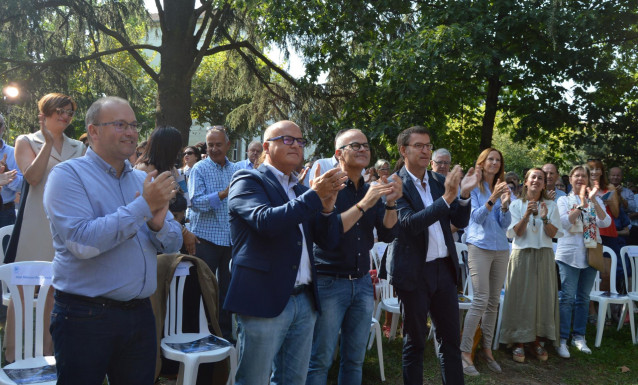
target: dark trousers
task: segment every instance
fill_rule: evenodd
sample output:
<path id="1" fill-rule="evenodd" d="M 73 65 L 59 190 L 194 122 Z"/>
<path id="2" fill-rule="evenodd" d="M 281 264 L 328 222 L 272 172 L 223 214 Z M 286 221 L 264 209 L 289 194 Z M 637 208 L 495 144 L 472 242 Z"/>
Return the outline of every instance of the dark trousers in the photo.
<path id="1" fill-rule="evenodd" d="M 200 238 L 200 243 L 196 245 L 196 252 L 195 256 L 205 261 L 208 266 L 217 277 L 219 290 L 219 324 L 223 338 L 233 341 L 232 334 L 232 320 L 230 312 L 223 310 L 223 306 L 230 281 L 230 275 L 229 266 L 232 255 L 232 250 L 230 246 L 221 246 Z"/>
<path id="2" fill-rule="evenodd" d="M 60 298 L 56 295 L 55 305 L 52 313 L 50 330 L 53 339 L 58 379 L 57 384 L 66 385 L 102 385 L 106 374 L 111 385 L 126 385 L 130 384 L 149 385 L 154 384 L 156 352 L 155 318 L 149 300 L 132 308 L 124 308 L 87 302 L 70 298 Z"/>
<path id="3" fill-rule="evenodd" d="M 464 384 L 461 360 L 459 312 L 457 292 L 451 259 L 449 257 L 425 263 L 418 286 L 415 290 L 407 291 L 396 289 L 399 298 L 403 305 L 404 321 L 404 342 L 402 362 L 404 385 L 423 385 L 423 356 L 426 340 L 428 335 L 427 318 L 429 313 L 436 329 L 436 338 L 440 345 L 439 356 L 443 384 Z"/>

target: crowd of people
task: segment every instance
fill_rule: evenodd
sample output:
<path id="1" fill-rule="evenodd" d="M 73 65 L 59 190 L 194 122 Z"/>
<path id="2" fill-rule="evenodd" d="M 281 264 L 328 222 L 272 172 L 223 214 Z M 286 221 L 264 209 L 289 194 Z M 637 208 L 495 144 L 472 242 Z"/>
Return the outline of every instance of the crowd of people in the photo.
<path id="1" fill-rule="evenodd" d="M 232 145 L 224 126 L 209 127 L 203 145 L 183 146 L 177 128 L 158 126 L 147 141 L 138 144 L 140 126 L 128 101 L 117 97 L 102 97 L 85 112 L 86 143 L 67 138 L 63 133 L 77 113 L 77 105 L 68 95 L 48 94 L 39 101 L 40 131 L 17 138 L 15 150 L 3 141 L 0 149 L 1 225 L 15 225 L 4 261 L 53 260 L 55 294 L 48 299 L 44 354 L 55 354 L 58 384 L 101 384 L 107 375 L 111 384 L 152 384 L 155 379 L 156 329 L 150 298 L 158 286 L 157 254 L 184 253 L 199 259 L 216 277 L 220 309 L 217 320 L 221 337 L 240 346 L 236 384 L 325 384 L 337 347 L 340 353 L 338 384 L 361 384 L 363 363 L 375 303 L 369 251 L 377 241 L 389 243 L 378 274 L 392 284 L 402 306 L 403 330 L 402 372 L 404 384 L 423 384 L 423 358 L 429 319 L 436 332 L 443 383 L 462 384 L 465 376 L 477 376 L 474 352 L 497 374 L 503 370 L 492 354 L 493 338 L 512 346 L 512 360 L 524 363 L 527 353 L 544 362 L 550 345 L 561 358 L 570 358 L 569 342 L 581 352 L 592 353 L 584 339 L 590 310 L 589 294 L 597 271 L 587 263 L 587 254 L 605 244 L 618 253 L 624 244 L 634 244 L 638 234 L 638 197 L 622 183 L 621 168 L 606 169 L 597 158 L 572 168 L 565 183 L 554 163 L 528 169 L 522 178 L 507 169 L 502 153 L 494 147 L 483 150 L 469 171 L 453 165 L 450 151 L 434 147 L 429 130 L 420 126 L 407 127 L 397 136 L 398 159 L 393 172 L 391 160 L 379 159 L 371 166 L 370 144 L 364 131 L 356 129 L 341 130 L 334 139 L 334 155 L 303 166 L 306 141 L 301 128 L 292 121 L 275 122 L 264 131 L 262 140 L 249 143 L 246 160 L 235 163 L 226 156 Z M 458 300 L 462 277 L 455 242 L 468 244 L 467 269 L 474 296 L 461 328 Z M 15 322 L 10 305 L 5 338 L 6 360 L 15 360 L 12 334 Z M 501 335 L 494 336 L 503 281 L 505 286 Z M 198 381 L 210 383 L 209 372 L 201 371 Z M 609 286 L 609 272 L 602 271 L 603 284 Z M 14 201 L 21 190 L 17 218 Z M 0 133 L 7 129 L 0 115 Z M 237 334 L 233 333 L 233 313 L 237 323 Z"/>

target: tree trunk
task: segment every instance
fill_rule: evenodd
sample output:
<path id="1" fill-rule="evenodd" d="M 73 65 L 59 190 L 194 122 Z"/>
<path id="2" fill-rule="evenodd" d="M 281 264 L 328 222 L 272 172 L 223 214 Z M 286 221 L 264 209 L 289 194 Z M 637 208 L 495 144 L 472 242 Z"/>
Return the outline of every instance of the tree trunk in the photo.
<path id="1" fill-rule="evenodd" d="M 182 146 L 188 145 L 190 128 L 192 124 L 191 111 L 191 88 L 192 78 L 196 70 L 197 43 L 189 25 L 194 24 L 192 8 L 192 0 L 165 2 L 165 23 L 162 27 L 162 45 L 161 64 L 158 82 L 158 91 L 156 111 L 156 124 L 173 126 L 179 130 L 182 136 Z"/>
<path id="2" fill-rule="evenodd" d="M 494 128 L 495 118 L 498 108 L 498 98 L 502 84 L 499 77 L 500 71 L 500 60 L 493 58 L 494 70 L 494 74 L 488 77 L 488 84 L 486 98 L 485 109 L 481 132 L 480 151 L 490 147 L 492 141 Z"/>

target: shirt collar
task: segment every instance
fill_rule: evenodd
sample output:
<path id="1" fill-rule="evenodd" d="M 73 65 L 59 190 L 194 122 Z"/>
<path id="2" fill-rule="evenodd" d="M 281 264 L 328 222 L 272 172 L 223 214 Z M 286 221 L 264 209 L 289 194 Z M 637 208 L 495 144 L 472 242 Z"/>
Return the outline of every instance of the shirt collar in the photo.
<path id="1" fill-rule="evenodd" d="M 423 184 L 422 183 L 427 185 L 428 181 L 428 176 L 427 169 L 424 174 L 423 180 L 421 180 L 415 176 L 414 176 L 406 167 L 405 170 L 416 185 L 420 186 Z"/>
<path id="2" fill-rule="evenodd" d="M 85 157 L 86 156 L 95 162 L 101 169 L 115 177 L 117 177 L 117 171 L 108 163 L 104 160 L 90 147 L 86 151 Z M 127 173 L 133 170 L 127 158 L 124 162 L 124 167 L 122 173 L 123 174 Z"/>
<path id="3" fill-rule="evenodd" d="M 225 164 L 222 166 L 217 163 L 214 161 L 209 157 L 205 158 L 208 159 L 215 167 L 220 168 L 222 169 L 227 167 L 230 166 L 230 162 L 228 158 L 226 156 L 225 159 Z"/>
<path id="4" fill-rule="evenodd" d="M 288 186 L 293 185 L 298 183 L 298 179 L 294 173 L 289 174 L 291 175 L 286 175 L 281 171 L 276 168 L 268 162 L 264 162 L 263 164 L 273 173 L 282 186 Z"/>

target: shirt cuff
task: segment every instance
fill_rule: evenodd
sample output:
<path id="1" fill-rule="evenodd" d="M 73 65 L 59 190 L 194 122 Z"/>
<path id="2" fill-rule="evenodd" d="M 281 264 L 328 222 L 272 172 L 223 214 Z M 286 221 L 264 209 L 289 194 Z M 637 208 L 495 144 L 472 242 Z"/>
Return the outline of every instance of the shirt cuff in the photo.
<path id="1" fill-rule="evenodd" d="M 219 197 L 218 192 L 211 193 L 213 194 L 208 195 L 208 201 L 211 208 L 216 209 L 220 207 L 221 205 L 221 201 Z"/>
<path id="2" fill-rule="evenodd" d="M 462 206 L 466 206 L 470 203 L 471 199 L 472 198 L 463 199 L 459 197 L 458 200 L 460 205 Z"/>

